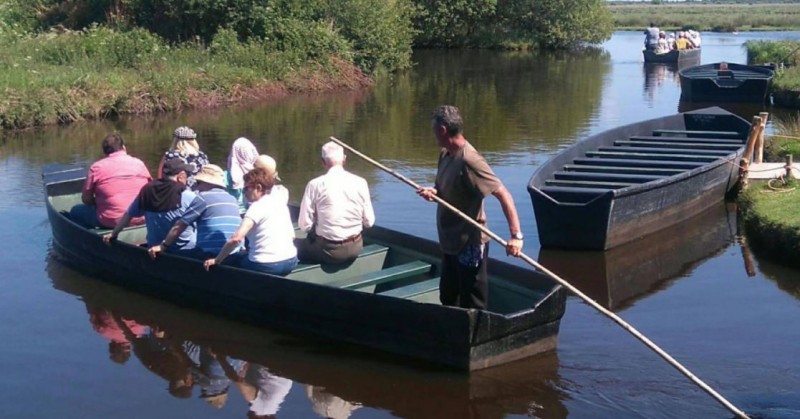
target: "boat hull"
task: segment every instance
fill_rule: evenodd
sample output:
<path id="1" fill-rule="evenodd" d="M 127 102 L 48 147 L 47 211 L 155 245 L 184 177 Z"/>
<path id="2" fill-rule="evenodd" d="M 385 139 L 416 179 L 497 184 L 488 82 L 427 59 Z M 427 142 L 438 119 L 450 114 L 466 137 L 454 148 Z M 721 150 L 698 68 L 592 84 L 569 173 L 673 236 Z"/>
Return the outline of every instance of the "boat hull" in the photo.
<path id="1" fill-rule="evenodd" d="M 612 248 L 664 229 L 698 214 L 723 199 L 739 178 L 736 162 L 743 152 L 744 140 L 749 129 L 747 121 L 720 108 L 709 108 L 619 127 L 588 138 L 565 150 L 539 168 L 531 178 L 528 187 L 534 210 L 541 246 L 547 248 L 603 250 Z M 692 156 L 678 156 L 676 161 L 655 161 L 617 160 L 612 162 L 623 168 L 656 164 L 664 168 L 685 166 L 692 167 L 670 176 L 660 176 L 655 180 L 616 189 L 602 190 L 585 202 L 568 202 L 564 199 L 556 199 L 547 189 L 548 182 L 564 167 L 584 157 L 588 152 L 610 146 L 618 140 L 651 134 L 658 130 L 677 130 L 736 131 L 740 136 L 734 150 L 718 159 L 705 163 L 682 162 L 683 158 L 691 160 Z"/>
<path id="2" fill-rule="evenodd" d="M 53 247 L 60 259 L 97 279 L 175 303 L 282 331 L 329 340 L 329 344 L 346 343 L 361 345 L 428 363 L 464 370 L 475 370 L 511 361 L 555 348 L 560 321 L 565 309 L 566 291 L 537 272 L 494 260 L 490 264 L 490 275 L 504 278 L 493 283 L 494 287 L 518 287 L 542 298 L 527 300 L 521 296 L 519 301 L 497 301 L 495 305 L 517 306 L 518 310 L 503 309 L 503 314 L 491 311 L 469 310 L 344 289 L 224 266 L 206 272 L 199 261 L 165 254 L 152 261 L 143 247 L 121 242 L 108 246 L 102 242 L 101 236 L 74 223 L 52 204 L 58 197 L 79 191 L 83 175 L 64 171 L 44 175 L 48 214 L 53 234 Z M 402 243 L 418 254 L 439 255 L 438 245 L 433 242 L 376 226 L 365 233 L 365 241 L 380 243 Z"/>
<path id="3" fill-rule="evenodd" d="M 720 63 L 685 68 L 679 72 L 682 100 L 701 102 L 743 102 L 766 103 L 774 72 L 769 68 L 761 66 L 748 66 L 736 64 L 727 64 L 729 70 L 720 70 Z"/>
<path id="4" fill-rule="evenodd" d="M 701 53 L 701 49 L 699 48 L 693 49 L 673 50 L 664 54 L 657 54 L 650 50 L 643 50 L 644 62 L 649 63 L 673 63 L 695 61 L 699 61 Z"/>

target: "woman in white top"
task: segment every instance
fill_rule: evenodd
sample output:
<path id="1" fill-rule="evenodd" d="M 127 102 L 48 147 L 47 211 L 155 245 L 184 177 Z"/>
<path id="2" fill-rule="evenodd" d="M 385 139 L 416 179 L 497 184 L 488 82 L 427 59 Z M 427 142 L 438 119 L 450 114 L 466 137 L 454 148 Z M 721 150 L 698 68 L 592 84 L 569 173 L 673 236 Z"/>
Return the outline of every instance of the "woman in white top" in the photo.
<path id="1" fill-rule="evenodd" d="M 204 261 L 205 270 L 220 263 L 247 238 L 249 245 L 248 255 L 238 264 L 243 268 L 283 276 L 292 271 L 298 263 L 297 252 L 293 242 L 295 235 L 288 206 L 288 190 L 284 187 L 275 184 L 275 174 L 261 168 L 256 168 L 244 175 L 244 193 L 247 200 L 251 203 L 234 235 L 229 239 L 216 257 Z"/>

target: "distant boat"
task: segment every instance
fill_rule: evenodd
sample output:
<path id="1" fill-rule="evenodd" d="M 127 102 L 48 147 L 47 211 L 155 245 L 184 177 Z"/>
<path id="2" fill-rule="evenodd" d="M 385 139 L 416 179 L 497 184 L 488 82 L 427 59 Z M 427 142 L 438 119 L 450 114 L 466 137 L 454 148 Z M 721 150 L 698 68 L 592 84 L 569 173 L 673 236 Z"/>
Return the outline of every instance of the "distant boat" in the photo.
<path id="1" fill-rule="evenodd" d="M 364 250 L 351 264 L 335 265 L 302 264 L 285 277 L 271 275 L 224 265 L 205 271 L 200 260 L 163 253 L 153 262 L 144 247 L 146 228 L 140 226 L 124 229 L 116 242 L 109 246 L 103 243 L 102 235 L 110 230 L 87 229 L 72 221 L 67 215 L 70 208 L 81 201 L 81 190 L 86 174 L 82 167 L 45 167 L 43 178 L 47 211 L 53 234 L 52 247 L 61 260 L 92 274 L 94 278 L 158 297 L 166 301 L 292 333 L 354 344 L 438 365 L 470 371 L 505 363 L 555 348 L 561 318 L 565 312 L 566 290 L 541 273 L 492 259 L 489 264 L 489 306 L 487 310 L 465 309 L 440 305 L 439 301 L 440 249 L 436 242 L 376 226 L 364 231 Z M 291 207 L 293 217 L 297 217 L 298 207 Z"/>
<path id="2" fill-rule="evenodd" d="M 695 48 L 691 49 L 683 49 L 679 50 L 675 49 L 663 54 L 657 54 L 653 51 L 647 49 L 643 50 L 644 60 L 645 63 L 676 63 L 686 61 L 699 61 L 701 53 L 701 48 Z"/>
<path id="3" fill-rule="evenodd" d="M 687 219 L 722 200 L 738 179 L 736 161 L 742 154 L 750 128 L 749 121 L 718 107 L 712 107 L 622 126 L 587 138 L 566 149 L 538 168 L 529 181 L 528 190 L 532 200 L 541 246 L 549 248 L 600 250 L 612 248 L 674 225 Z"/>
<path id="4" fill-rule="evenodd" d="M 774 74 L 774 68 L 770 66 L 753 66 L 731 63 L 714 63 L 686 68 L 679 71 L 681 87 L 681 99 L 691 101 L 744 102 L 765 103 Z"/>

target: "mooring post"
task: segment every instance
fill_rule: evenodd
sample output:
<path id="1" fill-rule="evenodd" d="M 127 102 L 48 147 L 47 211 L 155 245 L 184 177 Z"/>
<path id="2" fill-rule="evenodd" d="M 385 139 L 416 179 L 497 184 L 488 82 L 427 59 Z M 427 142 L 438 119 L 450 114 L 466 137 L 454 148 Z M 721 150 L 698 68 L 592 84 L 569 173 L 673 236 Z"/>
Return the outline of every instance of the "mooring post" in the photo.
<path id="1" fill-rule="evenodd" d="M 762 126 L 757 142 L 755 150 L 755 155 L 753 159 L 755 163 L 759 164 L 763 162 L 763 153 L 765 142 L 765 127 L 768 119 L 769 113 L 765 112 L 762 112 L 758 114 L 761 119 L 760 123 Z"/>
<path id="2" fill-rule="evenodd" d="M 792 179 L 793 160 L 793 156 L 790 154 L 786 156 L 785 157 L 786 164 L 785 168 L 786 174 L 786 179 L 787 181 L 791 179 Z"/>

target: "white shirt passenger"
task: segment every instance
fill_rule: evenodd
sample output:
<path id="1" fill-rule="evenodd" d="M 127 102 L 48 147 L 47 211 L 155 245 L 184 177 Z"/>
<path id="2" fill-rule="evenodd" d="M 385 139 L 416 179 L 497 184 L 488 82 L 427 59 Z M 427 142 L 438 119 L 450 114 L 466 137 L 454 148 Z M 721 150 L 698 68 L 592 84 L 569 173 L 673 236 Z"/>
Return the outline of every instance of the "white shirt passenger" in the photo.
<path id="1" fill-rule="evenodd" d="M 314 224 L 316 234 L 329 240 L 340 241 L 358 234 L 366 227 L 371 227 L 375 221 L 375 216 L 370 197 L 368 185 L 365 179 L 348 172 L 340 165 L 335 165 L 329 169 L 327 173 L 312 180 L 307 185 L 301 203 L 298 221 L 299 226 L 304 232 L 309 232 Z"/>
<path id="2" fill-rule="evenodd" d="M 293 243 L 295 235 L 288 206 L 288 190 L 280 185 L 276 185 L 269 194 L 264 195 L 250 206 L 244 216 L 254 222 L 254 226 L 247 234 L 250 247 L 248 257 L 250 261 L 258 263 L 273 263 L 283 261 L 296 256 L 297 251 Z"/>

